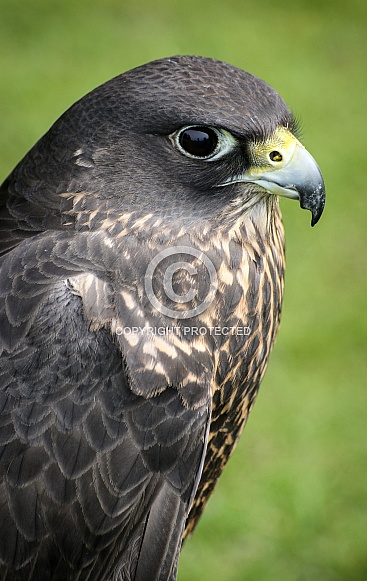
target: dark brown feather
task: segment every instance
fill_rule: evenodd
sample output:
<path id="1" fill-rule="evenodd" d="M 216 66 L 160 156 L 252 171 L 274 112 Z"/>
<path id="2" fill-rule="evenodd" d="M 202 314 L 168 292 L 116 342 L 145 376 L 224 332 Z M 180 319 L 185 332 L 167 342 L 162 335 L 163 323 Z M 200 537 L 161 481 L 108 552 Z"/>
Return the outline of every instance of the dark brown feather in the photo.
<path id="1" fill-rule="evenodd" d="M 283 228 L 277 198 L 263 189 L 244 183 L 227 183 L 250 165 L 249 143 L 263 143 L 279 127 L 292 130 L 293 117 L 279 95 L 264 82 L 225 63 L 198 57 L 176 57 L 153 62 L 107 82 L 70 108 L 24 158 L 0 188 L 0 581 L 111 581 L 175 581 L 182 538 L 193 530 L 212 490 L 236 444 L 255 399 L 279 325 L 283 290 L 284 258 Z M 172 135 L 182 127 L 195 124 L 232 134 L 234 148 L 216 160 L 192 159 L 176 149 Z M 174 306 L 164 287 L 165 270 L 184 259 L 193 269 L 174 271 L 173 284 L 179 295 L 194 289 L 193 315 L 185 319 L 186 304 L 177 303 L 173 317 L 155 306 L 146 290 L 145 275 L 153 259 L 168 248 L 172 254 L 158 264 L 150 283 L 165 310 Z M 196 311 L 209 284 L 204 255 L 218 276 L 216 289 L 205 311 Z"/>

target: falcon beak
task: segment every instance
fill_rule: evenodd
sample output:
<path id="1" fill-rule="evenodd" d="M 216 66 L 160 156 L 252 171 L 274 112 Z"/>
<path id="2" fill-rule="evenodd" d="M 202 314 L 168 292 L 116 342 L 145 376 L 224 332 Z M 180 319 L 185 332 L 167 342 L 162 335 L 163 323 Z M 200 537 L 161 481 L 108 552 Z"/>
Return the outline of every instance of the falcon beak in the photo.
<path id="1" fill-rule="evenodd" d="M 249 149 L 251 165 L 247 172 L 233 181 L 249 182 L 264 188 L 268 193 L 299 200 L 301 208 L 310 210 L 312 214 L 311 226 L 315 225 L 321 217 L 325 203 L 325 188 L 323 178 L 317 163 L 304 147 L 294 136 L 291 132 L 284 128 L 280 128 L 266 141 L 252 144 Z"/>

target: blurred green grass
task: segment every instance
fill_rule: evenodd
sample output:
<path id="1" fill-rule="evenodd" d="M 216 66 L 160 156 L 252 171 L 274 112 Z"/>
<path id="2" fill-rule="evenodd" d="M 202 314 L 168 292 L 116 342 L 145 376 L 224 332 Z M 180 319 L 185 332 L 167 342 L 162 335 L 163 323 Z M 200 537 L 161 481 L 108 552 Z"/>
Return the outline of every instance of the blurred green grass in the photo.
<path id="1" fill-rule="evenodd" d="M 262 2 L 232 0 L 216 4 L 208 0 L 177 2 L 166 0 L 149 1 L 87 0 L 0 0 L 0 174 L 4 179 L 21 157 L 67 107 L 89 90 L 116 74 L 152 59 L 179 53 L 201 54 L 226 60 L 259 76 L 275 87 L 302 120 L 305 144 L 317 160 L 323 172 L 327 189 L 327 205 L 323 218 L 314 230 L 309 227 L 310 216 L 286 199 L 282 205 L 287 237 L 287 275 L 283 318 L 279 337 L 257 402 L 243 436 L 195 532 L 183 548 L 178 581 L 270 581 L 365 581 L 367 577 L 367 442 L 366 425 L 367 327 L 366 304 L 367 273 L 366 182 L 366 122 L 367 3 L 361 0 Z"/>

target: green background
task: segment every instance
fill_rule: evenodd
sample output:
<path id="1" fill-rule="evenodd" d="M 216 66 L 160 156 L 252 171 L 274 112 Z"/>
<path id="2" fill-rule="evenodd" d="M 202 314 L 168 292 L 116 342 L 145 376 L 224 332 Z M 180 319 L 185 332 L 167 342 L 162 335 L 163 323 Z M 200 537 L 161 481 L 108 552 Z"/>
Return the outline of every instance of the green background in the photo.
<path id="1" fill-rule="evenodd" d="M 287 268 L 284 310 L 279 337 L 257 402 L 240 443 L 225 472 L 196 531 L 183 549 L 178 581 L 367 581 L 367 427 L 366 353 L 367 341 L 366 292 L 367 272 L 366 184 L 367 4 L 366 0 L 250 1 L 230 0 L 222 3 L 211 0 L 160 1 L 74 0 L 0 0 L 0 175 L 4 179 L 16 163 L 67 107 L 89 90 L 113 76 L 149 60 L 180 53 L 200 54 L 225 60 L 258 75 L 277 89 L 303 123 L 303 142 L 322 168 L 327 190 L 327 206 L 318 227 L 310 229 L 310 214 L 299 210 L 298 204 L 284 199 L 282 205 L 287 237 Z"/>

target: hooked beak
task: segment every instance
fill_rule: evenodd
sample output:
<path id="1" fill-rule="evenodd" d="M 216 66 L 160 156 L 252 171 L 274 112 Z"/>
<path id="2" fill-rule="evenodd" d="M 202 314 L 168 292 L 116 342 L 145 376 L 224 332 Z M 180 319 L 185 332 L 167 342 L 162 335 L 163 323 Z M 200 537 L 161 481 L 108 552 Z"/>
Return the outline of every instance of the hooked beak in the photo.
<path id="1" fill-rule="evenodd" d="M 247 182 L 255 184 L 272 194 L 299 200 L 301 208 L 310 210 L 312 214 L 311 226 L 315 225 L 321 217 L 325 203 L 325 188 L 323 178 L 317 163 L 304 147 L 294 136 L 291 132 L 281 127 L 266 143 L 254 143 L 250 148 L 251 166 L 246 173 L 234 179 L 235 182 Z"/>

